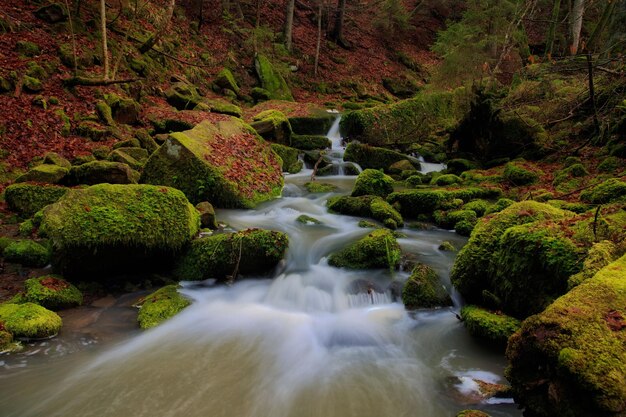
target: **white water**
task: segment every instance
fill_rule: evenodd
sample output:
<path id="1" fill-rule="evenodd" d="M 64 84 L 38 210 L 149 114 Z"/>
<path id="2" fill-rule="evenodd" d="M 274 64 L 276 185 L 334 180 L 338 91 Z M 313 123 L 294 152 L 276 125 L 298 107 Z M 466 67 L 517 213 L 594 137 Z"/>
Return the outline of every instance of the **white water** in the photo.
<path id="1" fill-rule="evenodd" d="M 325 256 L 371 231 L 357 227 L 358 218 L 328 214 L 323 204 L 329 195 L 308 195 L 301 186 L 308 178 L 296 175 L 287 177 L 286 197 L 266 204 L 254 211 L 219 210 L 218 219 L 233 228 L 257 227 L 285 231 L 291 240 L 287 257 L 274 279 L 246 280 L 226 288 L 187 282 L 183 292 L 195 301 L 191 306 L 165 324 L 105 349 L 93 348 L 58 359 L 35 354 L 32 358 L 18 355 L 0 357 L 0 415 L 4 417 L 64 416 L 132 417 L 254 417 L 374 417 L 397 416 L 448 417 L 465 408 L 483 408 L 494 416 L 520 416 L 511 404 L 472 403 L 466 395 L 476 390 L 472 377 L 502 383 L 503 357 L 478 348 L 449 309 L 425 311 L 410 315 L 393 297 L 393 280 L 404 281 L 408 272 L 352 271 L 328 267 Z M 463 239 L 446 231 L 403 231 L 407 236 L 399 240 L 404 252 L 432 266 L 442 277 L 442 285 L 450 288 L 448 273 L 454 256 L 436 249 L 443 239 L 462 245 Z M 323 178 L 338 185 L 344 193 L 350 190 L 355 178 Z M 300 224 L 295 219 L 303 213 L 322 221 L 321 225 Z M 364 288 L 375 288 L 371 295 Z"/>

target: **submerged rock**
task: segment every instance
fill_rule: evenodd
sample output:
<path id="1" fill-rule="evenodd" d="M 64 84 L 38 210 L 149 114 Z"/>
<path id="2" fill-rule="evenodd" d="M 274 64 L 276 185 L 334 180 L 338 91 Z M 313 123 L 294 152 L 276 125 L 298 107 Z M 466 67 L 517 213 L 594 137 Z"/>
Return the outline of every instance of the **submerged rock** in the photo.
<path id="1" fill-rule="evenodd" d="M 386 229 L 377 229 L 358 241 L 351 244 L 339 251 L 331 254 L 328 261 L 329 265 L 337 267 L 342 267 L 354 269 L 396 268 L 399 264 L 401 252 L 398 244 L 392 232 Z"/>
<path id="2" fill-rule="evenodd" d="M 138 315 L 138 320 L 139 324 L 142 329 L 147 329 L 158 325 L 177 314 L 191 304 L 191 301 L 178 292 L 179 285 L 168 285 L 147 296 L 141 300 L 138 304 L 140 308 Z"/>

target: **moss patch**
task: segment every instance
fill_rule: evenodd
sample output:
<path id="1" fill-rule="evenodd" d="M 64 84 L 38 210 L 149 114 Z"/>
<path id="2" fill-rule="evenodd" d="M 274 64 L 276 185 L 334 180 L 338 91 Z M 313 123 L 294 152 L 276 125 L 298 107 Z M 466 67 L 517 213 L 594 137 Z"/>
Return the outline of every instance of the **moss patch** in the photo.
<path id="1" fill-rule="evenodd" d="M 407 156 L 401 153 L 382 148 L 356 143 L 353 142 L 348 145 L 344 154 L 344 160 L 357 163 L 362 169 L 377 169 L 388 170 L 391 165 L 399 161 L 408 160 Z M 416 161 L 411 161 L 412 164 L 416 169 L 420 169 L 420 164 Z"/>
<path id="2" fill-rule="evenodd" d="M 503 348 L 512 334 L 520 328 L 520 321 L 514 318 L 505 315 L 501 313 L 495 313 L 479 307 L 471 305 L 462 307 L 461 316 L 465 325 L 472 336 L 482 339 L 490 344 Z"/>
<path id="3" fill-rule="evenodd" d="M 255 67 L 257 75 L 261 83 L 262 88 L 266 90 L 269 94 L 269 98 L 275 100 L 281 100 L 294 101 L 292 94 L 285 80 L 274 68 L 268 58 L 260 54 L 255 58 Z"/>
<path id="4" fill-rule="evenodd" d="M 392 232 L 385 229 L 378 229 L 356 242 L 351 244 L 343 249 L 330 255 L 329 262 L 331 266 L 355 269 L 396 268 L 400 260 L 400 248 Z"/>
<path id="5" fill-rule="evenodd" d="M 309 193 L 327 193 L 336 191 L 338 189 L 335 185 L 327 183 L 313 182 L 308 182 L 304 184 L 304 186 Z"/>
<path id="6" fill-rule="evenodd" d="M 29 279 L 25 281 L 25 292 L 23 295 L 23 301 L 34 303 L 51 310 L 58 310 L 77 306 L 82 304 L 83 296 L 81 292 L 73 285 L 64 280 L 60 276 L 52 275 L 43 276 Z"/>
<path id="7" fill-rule="evenodd" d="M 5 193 L 5 199 L 9 208 L 23 217 L 29 217 L 33 215 L 44 207 L 57 201 L 67 192 L 67 189 L 62 187 L 26 184 L 13 184 L 6 188 Z"/>
<path id="8" fill-rule="evenodd" d="M 4 327 L 17 338 L 26 338 L 30 339 L 45 338 L 56 335 L 62 326 L 62 320 L 57 314 L 33 303 L 27 303 L 23 304 L 0 304 L 0 321 L 4 322 Z"/>
<path id="9" fill-rule="evenodd" d="M 366 196 L 352 197 L 344 196 L 330 199 L 327 204 L 330 211 L 343 214 L 362 217 L 369 217 L 382 222 L 389 228 L 394 229 L 403 225 L 403 221 L 402 217 L 391 205 L 381 198 L 376 196 Z"/>
<path id="10" fill-rule="evenodd" d="M 12 242 L 4 249 L 3 254 L 5 260 L 9 262 L 22 264 L 23 266 L 36 267 L 44 267 L 49 263 L 50 257 L 49 249 L 34 241 L 30 240 L 21 240 Z"/>
<path id="11" fill-rule="evenodd" d="M 178 292 L 178 285 L 168 285 L 147 296 L 141 301 L 138 316 L 138 320 L 139 324 L 142 329 L 147 329 L 158 325 L 177 314 L 191 304 L 189 300 Z"/>
<path id="12" fill-rule="evenodd" d="M 359 174 L 355 182 L 351 195 L 354 197 L 365 195 L 370 195 L 379 196 L 384 198 L 393 191 L 394 180 L 390 177 L 384 174 L 382 171 L 373 169 L 366 169 Z"/>
<path id="13" fill-rule="evenodd" d="M 428 266 L 423 264 L 418 264 L 413 270 L 409 278 L 404 285 L 402 292 L 402 299 L 403 303 L 407 309 L 429 308 L 447 306 L 451 305 L 452 301 L 447 291 L 443 286 L 438 276 L 434 270 Z"/>

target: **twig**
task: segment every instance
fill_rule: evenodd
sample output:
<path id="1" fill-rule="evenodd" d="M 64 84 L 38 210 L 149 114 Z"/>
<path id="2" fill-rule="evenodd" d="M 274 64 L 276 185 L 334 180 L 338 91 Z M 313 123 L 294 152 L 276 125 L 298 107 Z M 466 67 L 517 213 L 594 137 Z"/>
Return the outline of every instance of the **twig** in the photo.
<path id="1" fill-rule="evenodd" d="M 64 85 L 70 87 L 79 85 L 84 86 L 105 86 L 115 84 L 121 84 L 130 83 L 141 80 L 141 78 L 137 78 L 114 80 L 107 80 L 99 78 L 96 79 L 77 76 L 62 80 Z"/>
<path id="2" fill-rule="evenodd" d="M 320 156 L 317 162 L 315 163 L 312 174 L 311 175 L 311 181 L 314 181 L 319 165 L 322 161 L 324 156 L 323 154 L 320 154 Z"/>

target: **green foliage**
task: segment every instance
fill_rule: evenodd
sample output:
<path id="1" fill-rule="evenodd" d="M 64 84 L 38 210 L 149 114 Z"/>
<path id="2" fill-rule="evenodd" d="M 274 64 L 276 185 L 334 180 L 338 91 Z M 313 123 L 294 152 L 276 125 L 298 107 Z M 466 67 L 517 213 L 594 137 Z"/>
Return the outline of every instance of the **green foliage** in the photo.
<path id="1" fill-rule="evenodd" d="M 175 275 L 182 280 L 202 280 L 210 278 L 214 278 L 221 281 L 226 279 L 236 271 L 240 274 L 247 275 L 261 275 L 273 269 L 284 256 L 288 246 L 288 238 L 284 233 L 258 229 L 248 229 L 237 233 L 221 234 L 194 240 L 188 250 L 181 258 L 175 270 Z"/>
<path id="2" fill-rule="evenodd" d="M 50 254 L 47 248 L 36 242 L 31 240 L 21 240 L 12 242 L 4 249 L 3 254 L 6 261 L 20 264 L 31 267 L 45 267 L 49 262 Z"/>
<path id="3" fill-rule="evenodd" d="M 178 292 L 178 285 L 168 285 L 147 296 L 141 301 L 138 316 L 138 320 L 139 324 L 142 329 L 147 329 L 158 325 L 177 314 L 191 304 L 189 300 Z"/>
<path id="4" fill-rule="evenodd" d="M 392 232 L 386 229 L 377 229 L 358 241 L 351 244 L 345 248 L 330 255 L 329 260 L 329 265 L 337 267 L 342 267 L 354 269 L 396 268 L 399 263 L 401 254 L 399 246 Z"/>
<path id="5" fill-rule="evenodd" d="M 58 310 L 77 306 L 82 304 L 83 296 L 81 292 L 73 285 L 67 282 L 57 275 L 47 275 L 29 279 L 25 281 L 25 292 L 22 297 L 25 302 L 31 302 L 51 310 Z"/>
<path id="6" fill-rule="evenodd" d="M 351 194 L 354 197 L 365 195 L 370 195 L 379 196 L 384 198 L 393 191 L 394 180 L 390 177 L 384 174 L 382 171 L 373 169 L 366 169 L 360 173 L 357 178 Z"/>
<path id="7" fill-rule="evenodd" d="M 411 28 L 410 20 L 411 18 L 411 14 L 400 0 L 385 0 L 382 2 L 380 12 L 375 14 L 374 25 L 380 32 L 383 37 L 389 41 L 407 31 Z"/>
<path id="8" fill-rule="evenodd" d="M 14 211 L 24 218 L 30 217 L 46 206 L 57 201 L 67 192 L 66 188 L 51 186 L 28 184 L 22 183 L 20 184 L 13 184 L 6 188 L 5 193 L 5 200 L 10 210 Z"/>
<path id="9" fill-rule="evenodd" d="M 5 303 L 7 304 L 0 304 L 0 321 L 4 323 L 4 327 L 17 338 L 25 338 L 30 339 L 47 338 L 56 335 L 62 326 L 62 320 L 57 314 L 33 303 L 17 304 Z"/>
<path id="10" fill-rule="evenodd" d="M 427 265 L 420 263 L 414 267 L 411 275 L 405 283 L 402 292 L 402 299 L 403 303 L 407 309 L 430 308 L 452 305 L 451 299 L 435 271 Z"/>
<path id="11" fill-rule="evenodd" d="M 420 175 L 413 175 L 409 177 L 405 180 L 407 186 L 414 188 L 422 184 L 422 176 Z"/>
<path id="12" fill-rule="evenodd" d="M 481 217 L 485 215 L 491 204 L 487 201 L 482 199 L 476 199 L 478 200 L 473 200 L 463 205 L 462 210 L 470 210 L 476 213 L 476 217 Z"/>
<path id="13" fill-rule="evenodd" d="M 490 345 L 495 345 L 501 348 L 505 347 L 509 337 L 519 329 L 521 322 L 514 318 L 501 314 L 494 313 L 480 307 L 472 305 L 465 305 L 461 311 L 461 317 L 470 334 L 475 337 L 482 339 Z"/>

